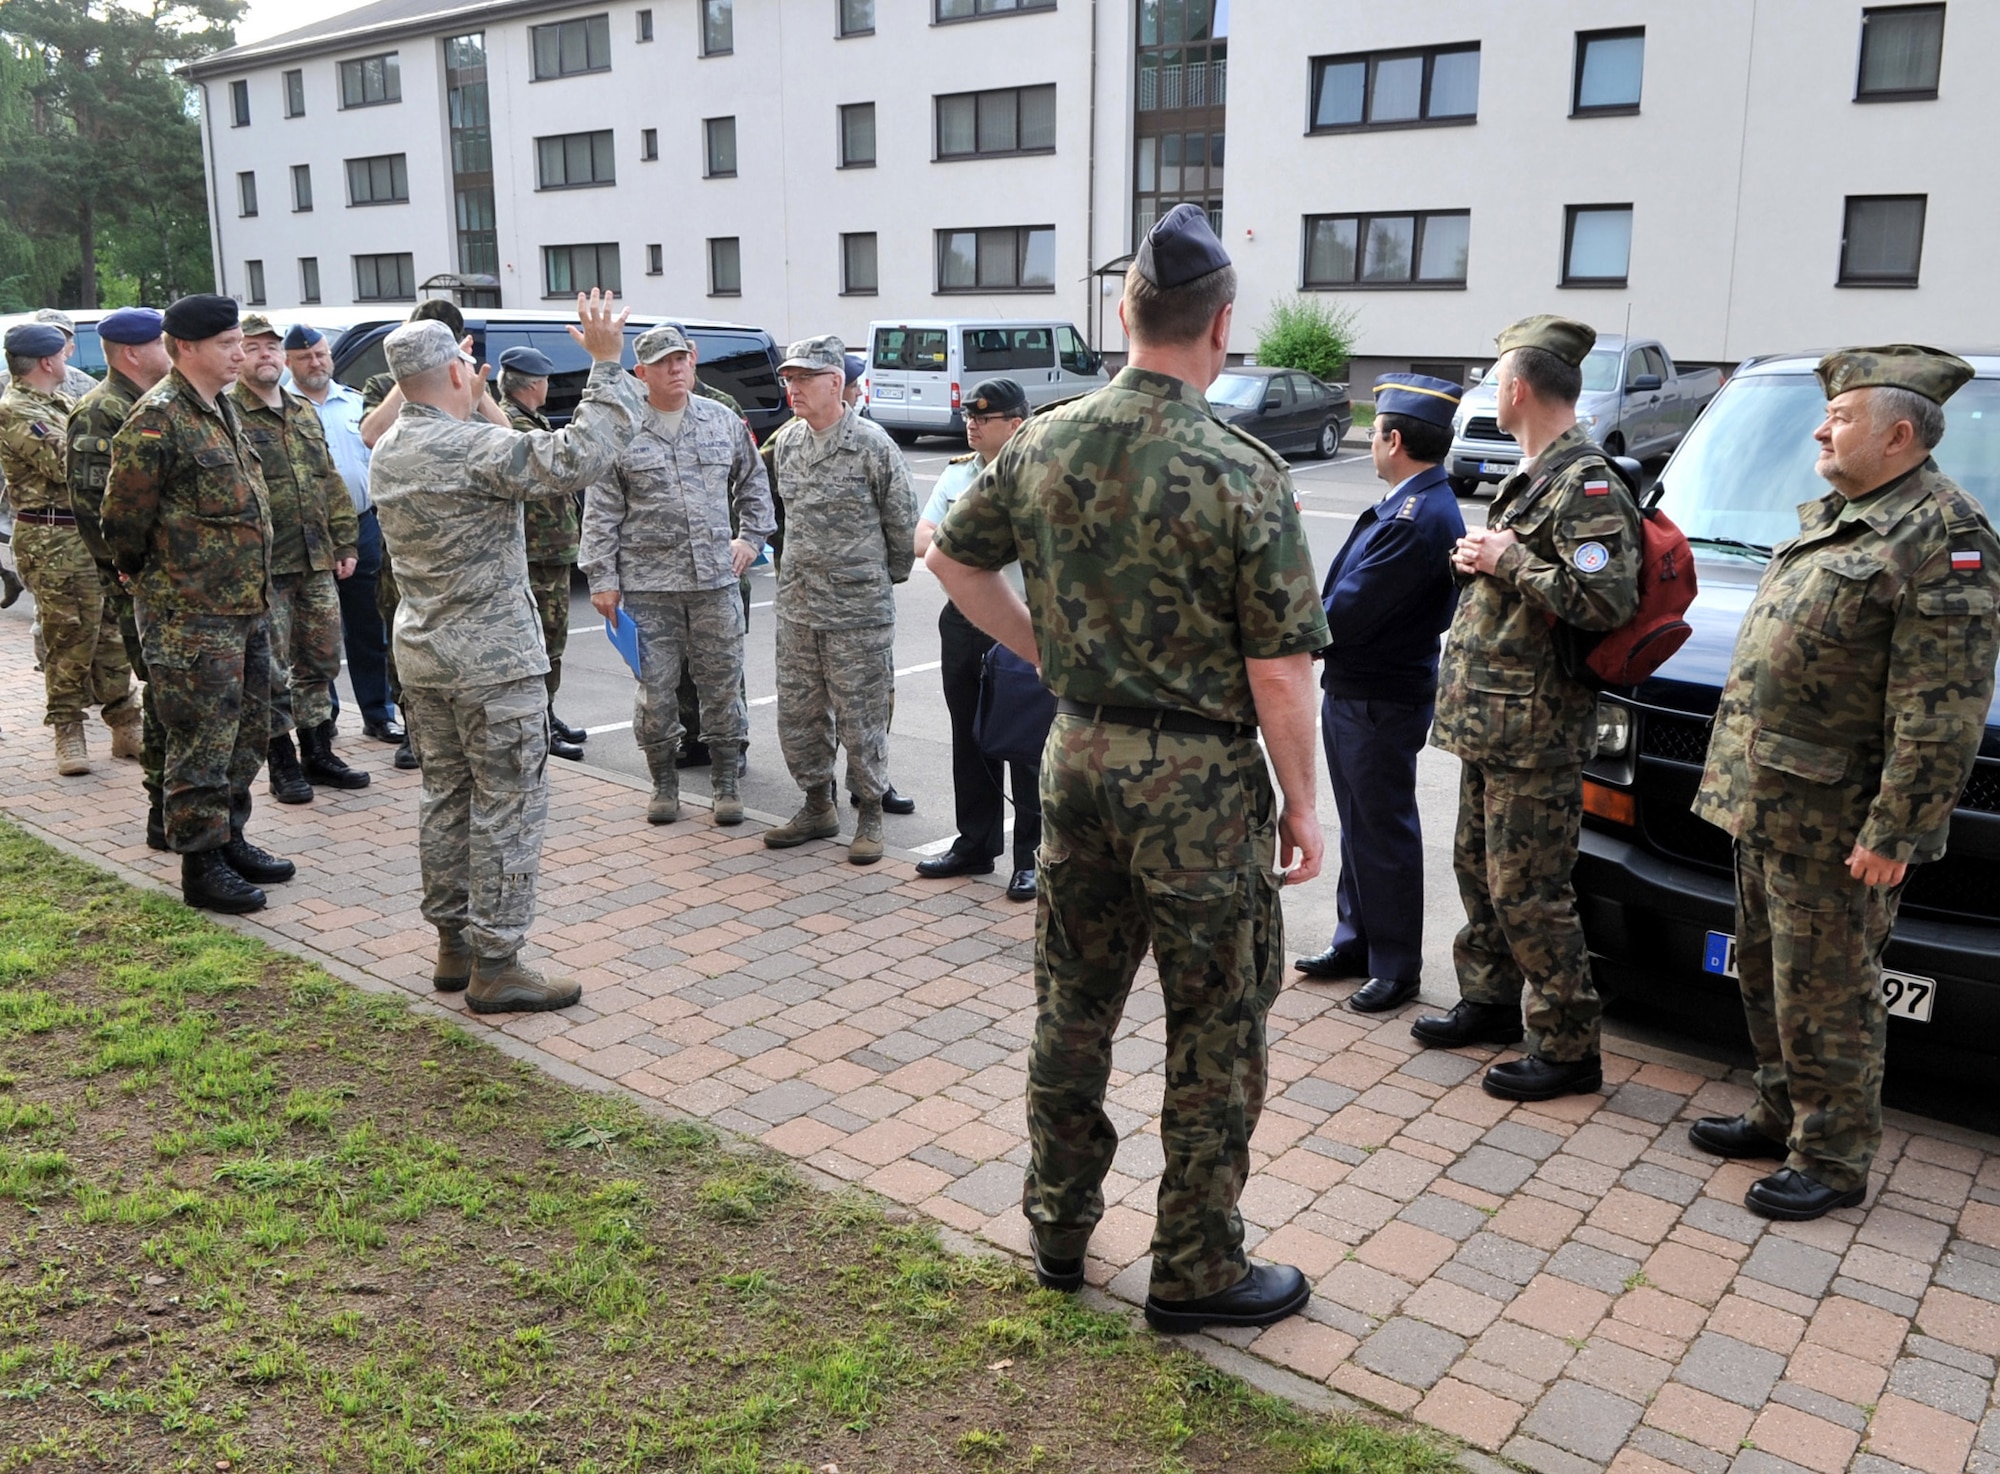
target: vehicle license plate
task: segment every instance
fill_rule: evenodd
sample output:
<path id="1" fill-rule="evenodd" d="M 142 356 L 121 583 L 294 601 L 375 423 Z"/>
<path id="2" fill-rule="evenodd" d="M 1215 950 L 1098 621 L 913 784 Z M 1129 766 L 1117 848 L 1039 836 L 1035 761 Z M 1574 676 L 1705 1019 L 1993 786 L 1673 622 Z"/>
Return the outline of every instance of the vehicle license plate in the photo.
<path id="1" fill-rule="evenodd" d="M 1517 468 L 1515 463 L 1503 462 L 1481 461 L 1478 468 L 1482 474 L 1495 475 L 1511 475 Z"/>
<path id="2" fill-rule="evenodd" d="M 873 398 L 887 401 L 891 400 L 900 401 L 905 398 L 905 389 L 901 386 L 891 386 L 885 385 L 873 389 Z"/>
<path id="3" fill-rule="evenodd" d="M 1918 1022 L 1930 1021 L 1937 988 L 1936 980 L 1891 971 L 1884 969 L 1881 985 L 1884 1004 L 1890 1015 Z M 1702 968 L 1709 973 L 1734 978 L 1738 977 L 1735 940 L 1732 934 L 1710 931 L 1707 935 Z"/>

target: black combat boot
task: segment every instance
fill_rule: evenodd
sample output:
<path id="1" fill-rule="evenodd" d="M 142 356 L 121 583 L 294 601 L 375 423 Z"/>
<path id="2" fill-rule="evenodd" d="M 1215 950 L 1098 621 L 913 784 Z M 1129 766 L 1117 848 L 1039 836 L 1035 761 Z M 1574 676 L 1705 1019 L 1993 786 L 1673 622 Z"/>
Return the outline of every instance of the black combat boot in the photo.
<path id="1" fill-rule="evenodd" d="M 418 770 L 421 765 L 420 760 L 414 750 L 412 739 L 408 732 L 406 719 L 406 730 L 392 760 L 394 767 L 400 770 Z"/>
<path id="2" fill-rule="evenodd" d="M 299 735 L 302 751 L 302 766 L 305 777 L 313 784 L 353 790 L 369 787 L 370 775 L 350 767 L 333 752 L 332 743 L 334 723 L 328 720 L 311 729 L 299 728 Z"/>
<path id="3" fill-rule="evenodd" d="M 295 876 L 296 866 L 289 860 L 277 857 L 245 840 L 240 834 L 234 834 L 219 852 L 233 870 L 247 881 L 260 885 L 287 882 Z"/>
<path id="4" fill-rule="evenodd" d="M 164 852 L 169 850 L 170 846 L 165 833 L 162 802 L 155 796 L 149 803 L 146 824 L 146 844 L 153 850 Z"/>
<path id="5" fill-rule="evenodd" d="M 584 729 L 573 727 L 561 720 L 556 714 L 551 703 L 548 713 L 550 729 L 554 737 L 571 744 L 581 746 L 587 742 L 588 732 Z"/>
<path id="6" fill-rule="evenodd" d="M 291 735 L 285 734 L 271 740 L 267 754 L 270 793 L 282 804 L 305 804 L 313 801 L 313 789 L 301 768 Z"/>
<path id="7" fill-rule="evenodd" d="M 265 892 L 246 881 L 229 863 L 220 849 L 182 855 L 182 884 L 184 902 L 192 907 L 231 914 L 240 914 L 262 909 L 266 904 Z"/>

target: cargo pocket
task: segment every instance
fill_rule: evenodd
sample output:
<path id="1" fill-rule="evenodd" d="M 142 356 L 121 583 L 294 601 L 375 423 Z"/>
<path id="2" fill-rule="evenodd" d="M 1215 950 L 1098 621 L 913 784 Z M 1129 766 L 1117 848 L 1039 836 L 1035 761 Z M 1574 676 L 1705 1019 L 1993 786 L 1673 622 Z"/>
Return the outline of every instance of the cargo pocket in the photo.
<path id="1" fill-rule="evenodd" d="M 243 501 L 238 485 L 239 463 L 233 450 L 226 447 L 214 446 L 196 451 L 194 457 L 197 467 L 197 514 L 203 518 L 233 519 L 241 514 Z"/>
<path id="2" fill-rule="evenodd" d="M 1750 758 L 1755 765 L 1788 774 L 1816 784 L 1830 785 L 1840 782 L 1847 772 L 1851 756 L 1847 751 L 1768 729 L 1759 729 L 1751 737 Z"/>
<path id="3" fill-rule="evenodd" d="M 1523 666 L 1498 667 L 1473 663 L 1466 668 L 1465 685 L 1474 695 L 1467 705 L 1476 710 L 1487 750 L 1502 756 L 1527 744 L 1533 730 L 1536 679 L 1534 670 Z"/>
<path id="4" fill-rule="evenodd" d="M 1849 645 L 1865 638 L 1873 625 L 1887 621 L 1888 611 L 1870 602 L 1869 595 L 1874 578 L 1884 570 L 1880 559 L 1868 554 L 1851 553 L 1823 560 L 1815 568 L 1814 604 L 1804 627 L 1839 645 Z"/>
<path id="5" fill-rule="evenodd" d="M 1982 678 L 1991 671 L 1995 641 L 1995 600 L 1991 589 L 1956 583 L 1919 588 L 1915 593 L 1917 611 L 1926 621 L 1926 643 L 1935 642 L 1935 661 L 1948 683 L 1959 684 Z M 1926 650 L 1925 657 L 1929 662 L 1933 652 Z"/>
<path id="6" fill-rule="evenodd" d="M 1254 928 L 1250 896 L 1251 877 L 1242 870 L 1179 870 L 1155 872 L 1142 877 L 1160 975 L 1168 993 L 1169 1007 L 1185 1006 L 1192 1000 L 1175 998 L 1171 976 L 1199 981 L 1213 999 L 1217 987 L 1239 995 L 1255 982 Z"/>

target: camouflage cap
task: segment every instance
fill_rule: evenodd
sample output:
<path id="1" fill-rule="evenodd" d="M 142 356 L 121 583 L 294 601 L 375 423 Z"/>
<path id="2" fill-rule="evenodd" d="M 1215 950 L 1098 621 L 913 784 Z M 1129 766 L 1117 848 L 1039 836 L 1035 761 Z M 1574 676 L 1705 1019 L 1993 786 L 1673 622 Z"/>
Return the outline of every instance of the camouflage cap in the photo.
<path id="1" fill-rule="evenodd" d="M 449 327 L 440 321 L 429 320 L 401 325 L 388 334 L 383 341 L 385 356 L 391 373 L 400 381 L 448 363 L 460 355 L 461 350 Z"/>
<path id="2" fill-rule="evenodd" d="M 1872 387 L 1903 388 L 1941 405 L 1976 374 L 1974 368 L 1961 358 L 1934 348 L 1909 343 L 1840 349 L 1822 358 L 1815 370 L 1829 400 L 1850 390 Z"/>
<path id="3" fill-rule="evenodd" d="M 676 324 L 661 324 L 646 331 L 637 338 L 634 347 L 636 361 L 641 364 L 651 364 L 674 353 L 693 353 L 693 347 L 683 330 Z"/>
<path id="4" fill-rule="evenodd" d="M 838 336 L 824 335 L 795 341 L 788 348 L 779 369 L 800 368 L 818 372 L 845 373 L 846 346 Z"/>
<path id="5" fill-rule="evenodd" d="M 34 320 L 39 323 L 56 327 L 71 338 L 75 336 L 74 320 L 62 311 L 52 308 L 43 308 L 34 313 Z"/>
<path id="6" fill-rule="evenodd" d="M 1499 355 L 1517 348 L 1532 347 L 1549 352 L 1572 366 L 1579 366 L 1596 342 L 1597 332 L 1588 325 L 1573 319 L 1551 314 L 1537 314 L 1517 321 L 1503 330 L 1496 339 Z"/>
<path id="7" fill-rule="evenodd" d="M 283 336 L 264 313 L 251 313 L 243 316 L 240 320 L 240 328 L 245 339 L 261 336 L 281 338 Z"/>

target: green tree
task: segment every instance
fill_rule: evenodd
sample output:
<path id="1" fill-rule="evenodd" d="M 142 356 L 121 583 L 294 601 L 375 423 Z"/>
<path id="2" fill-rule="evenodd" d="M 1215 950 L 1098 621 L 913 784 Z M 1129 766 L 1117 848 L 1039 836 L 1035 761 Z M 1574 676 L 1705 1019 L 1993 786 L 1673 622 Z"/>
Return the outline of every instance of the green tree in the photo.
<path id="1" fill-rule="evenodd" d="M 199 132 L 190 91 L 173 72 L 175 67 L 231 43 L 243 0 L 0 0 L 0 37 L 10 55 L 0 69 L 7 101 L 0 101 L 0 198 L 6 199 L 10 233 L 30 244 L 25 271 L 15 272 L 27 295 L 74 297 L 68 305 L 94 307 L 100 304 L 100 273 L 109 268 L 127 293 L 163 300 L 208 283 L 211 269 Z M 9 259 L 0 243 L 0 295 L 7 291 Z"/>
<path id="2" fill-rule="evenodd" d="M 1258 327 L 1257 363 L 1262 366 L 1302 369 L 1324 380 L 1339 380 L 1344 374 L 1356 340 L 1357 313 L 1351 306 L 1330 306 L 1318 296 L 1295 295 L 1274 300 L 1266 320 Z"/>

